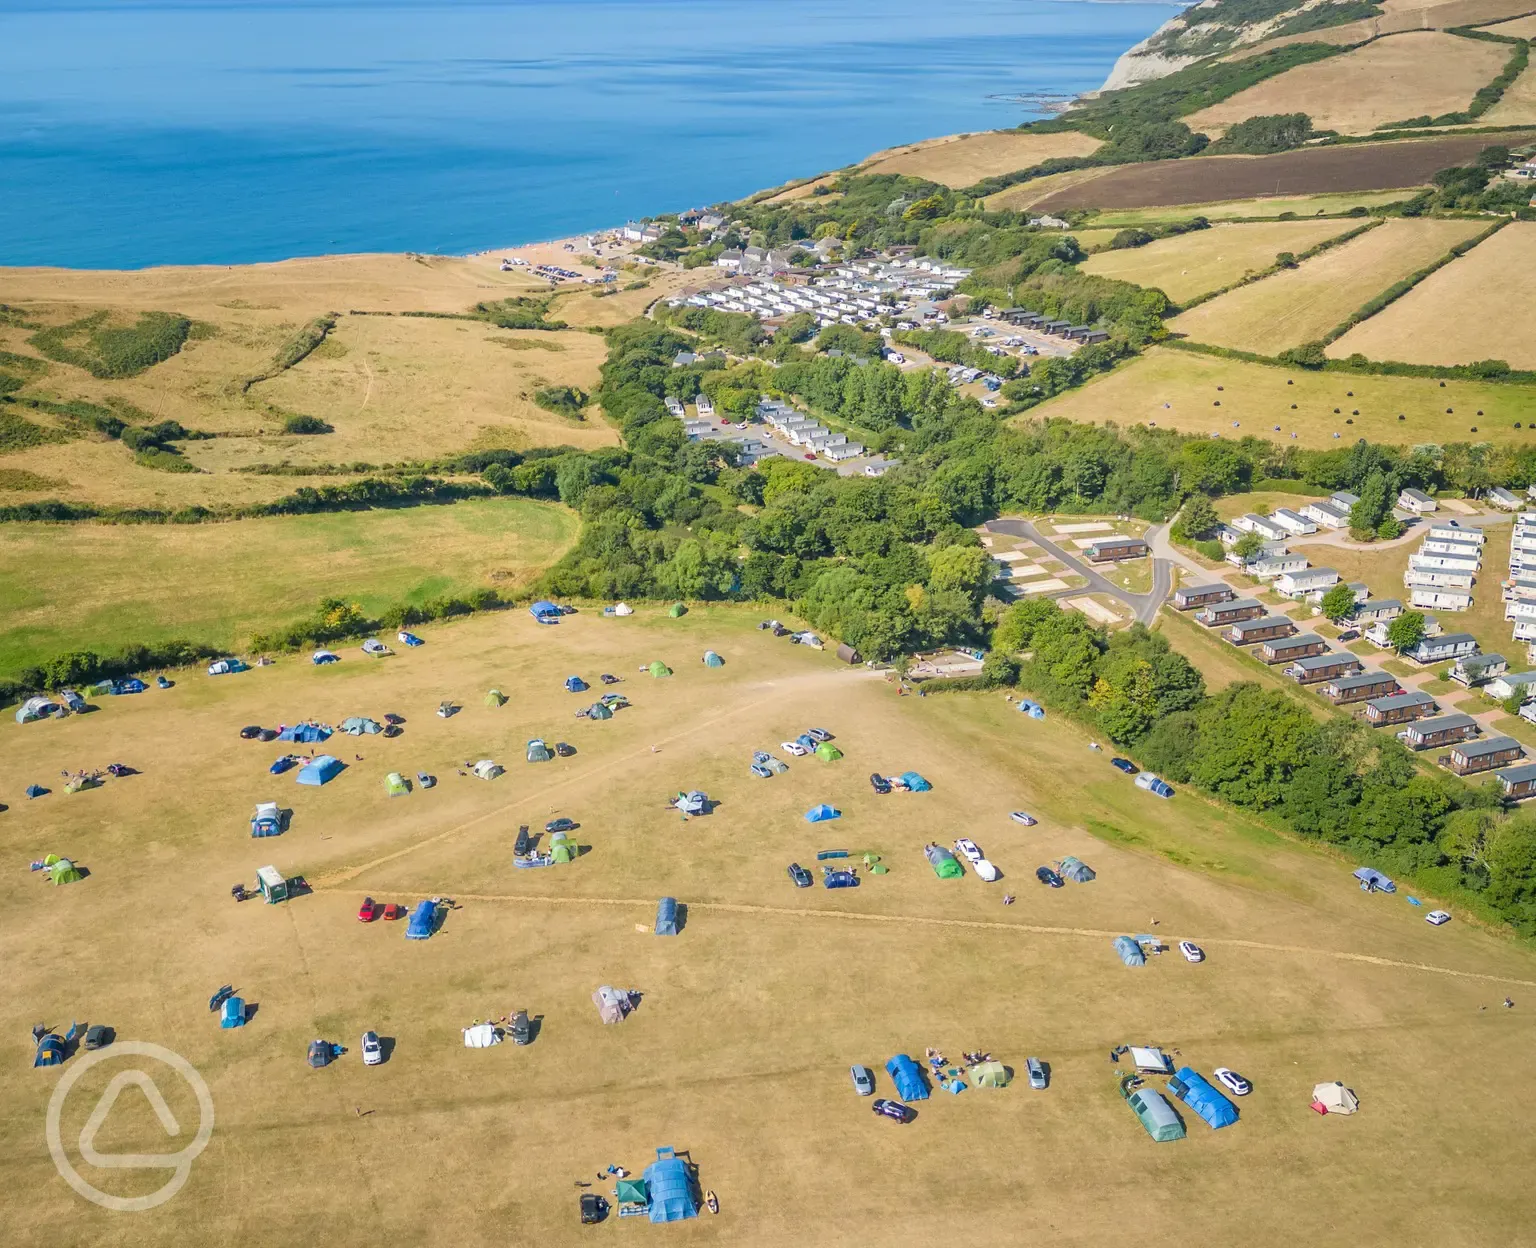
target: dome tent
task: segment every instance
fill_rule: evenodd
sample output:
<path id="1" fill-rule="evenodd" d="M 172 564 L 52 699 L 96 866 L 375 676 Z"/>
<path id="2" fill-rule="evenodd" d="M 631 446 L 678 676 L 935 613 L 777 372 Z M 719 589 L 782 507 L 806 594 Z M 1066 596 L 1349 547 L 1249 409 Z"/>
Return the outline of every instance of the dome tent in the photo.
<path id="1" fill-rule="evenodd" d="M 299 770 L 296 779 L 300 785 L 322 786 L 345 770 L 345 764 L 335 757 L 327 755 L 319 755 Z"/>
<path id="2" fill-rule="evenodd" d="M 487 694 L 485 698 L 485 705 L 492 707 L 499 707 L 505 704 L 508 699 L 499 689 L 492 689 Z"/>
<path id="3" fill-rule="evenodd" d="M 57 885 L 80 881 L 84 876 L 71 860 L 60 858 L 48 866 L 48 871 L 50 883 Z"/>
<path id="4" fill-rule="evenodd" d="M 709 650 L 704 653 L 703 660 L 704 665 L 713 668 L 724 667 L 724 660 L 718 653 L 712 650 Z"/>
<path id="5" fill-rule="evenodd" d="M 569 675 L 564 682 L 564 687 L 567 692 L 583 692 L 590 688 L 589 684 L 578 675 Z"/>
<path id="6" fill-rule="evenodd" d="M 823 761 L 828 762 L 840 760 L 843 756 L 842 752 L 834 745 L 829 742 L 823 742 L 815 747 L 814 754 Z"/>
<path id="7" fill-rule="evenodd" d="M 587 719 L 592 720 L 610 720 L 613 716 L 613 710 L 605 703 L 600 701 L 589 707 L 587 711 Z"/>
<path id="8" fill-rule="evenodd" d="M 411 792 L 410 783 L 398 772 L 390 772 L 386 778 L 386 787 L 389 797 L 407 795 Z"/>
<path id="9" fill-rule="evenodd" d="M 648 669 L 651 676 L 657 678 L 666 677 L 672 675 L 672 670 L 666 664 L 659 660 L 655 660 L 649 665 Z"/>
<path id="10" fill-rule="evenodd" d="M 671 618 L 679 618 L 686 614 L 688 610 L 687 606 L 681 602 L 676 602 L 669 608 L 668 613 Z"/>
<path id="11" fill-rule="evenodd" d="M 829 805 L 823 803 L 815 806 L 806 812 L 805 819 L 809 822 L 821 822 L 840 818 L 840 811 Z"/>

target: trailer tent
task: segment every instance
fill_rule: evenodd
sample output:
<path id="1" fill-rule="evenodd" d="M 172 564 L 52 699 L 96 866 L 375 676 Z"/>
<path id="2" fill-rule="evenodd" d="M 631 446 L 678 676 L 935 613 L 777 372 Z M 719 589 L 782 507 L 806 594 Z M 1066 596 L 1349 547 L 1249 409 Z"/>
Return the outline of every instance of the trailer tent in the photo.
<path id="1" fill-rule="evenodd" d="M 1238 1118 L 1238 1113 L 1232 1103 L 1201 1075 L 1190 1067 L 1184 1065 L 1169 1081 L 1169 1089 L 1215 1130 L 1234 1124 Z"/>
<path id="2" fill-rule="evenodd" d="M 651 1223 L 666 1223 L 697 1217 L 698 1205 L 694 1198 L 690 1176 L 684 1162 L 677 1157 L 671 1147 L 656 1149 L 657 1160 L 645 1168 L 644 1177 L 649 1193 L 648 1215 Z"/>
<path id="3" fill-rule="evenodd" d="M 436 925 L 438 907 L 435 901 L 429 899 L 418 902 L 408 921 L 406 938 L 413 940 L 425 940 L 433 935 Z"/>
<path id="4" fill-rule="evenodd" d="M 1145 963 L 1145 954 L 1139 943 L 1129 936 L 1119 936 L 1114 939 L 1113 944 L 1116 951 L 1124 964 L 1128 967 L 1142 967 Z"/>
<path id="5" fill-rule="evenodd" d="M 704 653 L 703 660 L 704 665 L 713 668 L 719 668 L 724 666 L 724 660 L 718 653 L 712 650 L 709 650 Z"/>
<path id="6" fill-rule="evenodd" d="M 1154 1142 L 1167 1142 L 1184 1138 L 1185 1130 L 1176 1113 L 1159 1092 L 1147 1086 L 1131 1093 L 1127 1101 Z"/>
<path id="7" fill-rule="evenodd" d="M 590 686 L 579 675 L 571 675 L 566 678 L 564 685 L 567 692 L 579 692 L 586 691 Z"/>
<path id="8" fill-rule="evenodd" d="M 842 752 L 830 742 L 823 742 L 816 746 L 814 751 L 816 756 L 824 762 L 839 761 L 843 756 Z"/>
<path id="9" fill-rule="evenodd" d="M 892 1080 L 898 1097 L 905 1102 L 927 1100 L 929 1094 L 920 1069 L 915 1061 L 909 1055 L 899 1054 L 888 1061 L 885 1068 Z"/>
<path id="10" fill-rule="evenodd" d="M 666 664 L 659 660 L 656 660 L 649 664 L 648 670 L 651 676 L 656 678 L 667 677 L 674 673 Z"/>
<path id="11" fill-rule="evenodd" d="M 1070 856 L 1063 859 L 1059 866 L 1059 874 L 1066 879 L 1079 883 L 1088 882 L 1096 878 L 1096 873 L 1079 859 Z"/>
<path id="12" fill-rule="evenodd" d="M 824 803 L 816 806 L 807 811 L 805 817 L 806 821 L 815 823 L 840 818 L 840 811 Z"/>
<path id="13" fill-rule="evenodd" d="M 673 897 L 662 897 L 658 904 L 654 931 L 657 936 L 676 936 L 678 932 L 678 904 Z"/>
<path id="14" fill-rule="evenodd" d="M 345 766 L 339 759 L 329 755 L 318 755 L 298 771 L 296 779 L 300 785 L 321 786 L 338 776 Z"/>

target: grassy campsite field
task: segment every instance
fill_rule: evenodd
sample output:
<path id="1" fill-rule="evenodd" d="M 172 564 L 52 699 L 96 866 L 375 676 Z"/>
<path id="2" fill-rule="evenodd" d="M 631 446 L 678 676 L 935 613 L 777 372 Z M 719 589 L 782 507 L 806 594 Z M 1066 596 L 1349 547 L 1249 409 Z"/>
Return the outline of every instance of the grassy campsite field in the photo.
<path id="1" fill-rule="evenodd" d="M 406 509 L 264 518 L 205 525 L 8 524 L 0 527 L 0 596 L 8 606 L 0 620 L 0 674 L 73 650 L 115 651 L 126 638 L 145 645 L 180 638 L 231 647 L 241 646 L 253 633 L 310 615 L 321 597 L 340 596 L 373 613 L 402 600 L 415 603 L 492 584 L 508 591 L 560 556 L 576 536 L 579 518 L 565 507 L 509 497 Z"/>
<path id="2" fill-rule="evenodd" d="M 0 1011 L 12 1058 L 0 1070 L 3 1219 L 15 1242 L 175 1244 L 256 1237 L 271 1245 L 375 1243 L 382 1227 L 409 1244 L 578 1243 L 577 1187 L 613 1162 L 639 1171 L 660 1144 L 689 1150 L 722 1212 L 666 1233 L 690 1244 L 1105 1244 L 1134 1206 L 1141 1243 L 1516 1242 L 1522 1233 L 1523 1104 L 1536 1089 L 1522 1013 L 1478 1008 L 1536 985 L 1536 954 L 1462 919 L 1437 931 L 1400 901 L 1359 894 L 1342 863 L 1185 794 L 1161 803 L 1136 789 L 1061 720 L 1028 721 L 993 694 L 901 699 L 879 676 L 759 633 L 744 610 L 697 610 L 677 622 L 647 608 L 625 621 L 588 611 L 542 630 L 521 611 L 427 630 L 427 647 L 395 659 L 315 669 L 298 660 L 217 681 L 200 675 L 61 723 L 3 724 L 5 835 L 16 863 L 54 851 L 76 856 L 91 876 L 57 891 L 15 869 L 0 877 L 8 987 Z M 26 1067 L 26 1028 L 76 1017 L 173 1048 L 202 1072 L 217 1111 L 211 1142 L 176 1198 L 130 1221 L 78 1199 L 55 1174 L 41 1124 L 61 1071 Z M 1163 1043 L 1201 1070 L 1228 1063 L 1255 1082 L 1237 1127 L 1155 1147 L 1117 1097 L 1106 1051 L 1117 1042 Z M 847 1065 L 882 1063 L 927 1047 L 988 1049 L 1017 1070 L 1031 1053 L 1051 1063 L 1051 1088 L 936 1094 L 907 1128 L 876 1120 L 848 1084 Z M 400 712 L 404 736 L 340 740 L 346 773 L 321 790 L 266 774 L 274 749 L 236 740 L 240 724 Z M 854 891 L 794 890 L 783 867 L 832 847 L 879 852 L 892 869 Z M 66 1154 L 104 1190 L 136 1195 L 164 1178 L 85 1167 L 74 1141 L 117 1062 L 87 1071 L 61 1112 Z M 559 814 L 576 819 L 589 853 L 564 868 L 512 870 L 513 833 Z M 747 755 L 813 723 L 836 732 L 843 762 L 800 761 L 769 782 L 747 774 Z M 406 942 L 401 925 L 355 921 L 363 895 L 404 903 L 439 894 L 460 902 L 430 942 Z M 920 849 L 964 831 L 979 841 L 1006 881 L 935 880 Z M 1133 972 L 1114 959 L 1110 936 L 1149 928 L 1203 942 L 1210 959 L 1193 967 L 1171 953 Z M 574 720 L 562 677 L 618 672 L 634 705 L 605 724 Z M 123 1097 L 97 1140 L 103 1152 L 164 1150 L 162 1131 L 140 1096 Z M 143 773 L 93 791 L 18 802 L 21 784 L 120 758 Z M 523 1006 L 542 1021 L 532 1047 L 466 1051 L 459 1028 Z M 232 903 L 227 887 L 269 861 L 316 888 L 283 907 Z M 1029 878 L 1034 866 L 1070 852 L 1098 870 L 1094 884 L 1046 891 Z M 642 991 L 640 1010 L 620 1027 L 601 1027 L 588 997 L 604 982 Z M 1359 1116 L 1321 1120 L 1306 1108 L 1312 1084 L 1335 1078 L 1361 1095 Z M 226 981 L 259 1007 L 244 1030 L 220 1031 L 204 1003 Z M 252 802 L 276 798 L 295 811 L 281 839 L 253 843 L 244 826 Z M 876 798 L 864 776 L 918 767 L 934 791 Z M 682 787 L 704 787 L 719 806 L 687 824 L 662 803 Z M 678 939 L 649 935 L 656 897 L 667 894 L 688 907 Z M 520 759 L 532 735 L 570 740 L 576 757 L 533 767 Z M 389 800 L 382 781 L 387 770 L 436 772 L 438 787 Z M 336 1067 L 308 1070 L 303 1051 L 317 1035 L 353 1048 Z M 394 1042 L 386 1065 L 363 1068 L 354 1046 L 368 1027 Z M 169 1075 L 156 1080 L 182 1124 L 198 1117 L 184 1087 Z M 510 768 L 492 783 L 459 777 L 458 764 L 485 756 Z M 822 800 L 844 811 L 839 823 L 814 831 L 801 812 Z M 635 673 L 658 656 L 677 670 L 662 682 Z M 446 722 L 431 713 L 444 696 L 465 706 Z M 505 708 L 482 705 L 491 684 L 513 695 Z M 1006 819 L 1021 806 L 1041 817 L 1033 830 Z M 726 655 L 723 670 L 699 664 L 706 646 Z"/>
<path id="3" fill-rule="evenodd" d="M 1535 440 L 1536 396 L 1528 387 L 1451 380 L 1443 384 L 1432 379 L 1311 372 L 1153 347 L 1138 359 L 1082 387 L 1034 408 L 1021 419 L 1060 417 L 1093 424 L 1111 420 L 1122 426 L 1146 423 L 1193 433 L 1219 433 L 1225 437 L 1257 436 L 1288 443 L 1322 448 L 1361 438 L 1404 446 L 1428 442 L 1481 441 L 1524 446 Z"/>

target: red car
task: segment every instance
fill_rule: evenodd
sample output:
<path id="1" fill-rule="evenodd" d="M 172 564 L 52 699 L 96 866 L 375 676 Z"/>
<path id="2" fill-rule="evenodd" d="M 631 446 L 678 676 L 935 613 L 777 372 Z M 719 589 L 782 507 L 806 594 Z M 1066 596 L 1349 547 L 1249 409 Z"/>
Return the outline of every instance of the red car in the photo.
<path id="1" fill-rule="evenodd" d="M 392 921 L 401 919 L 406 916 L 406 910 L 403 905 L 396 903 L 389 903 L 383 907 L 382 917 L 386 920 Z"/>
<path id="2" fill-rule="evenodd" d="M 382 907 L 370 897 L 365 899 L 359 909 L 357 917 L 360 922 L 369 923 L 375 921 L 380 915 Z"/>

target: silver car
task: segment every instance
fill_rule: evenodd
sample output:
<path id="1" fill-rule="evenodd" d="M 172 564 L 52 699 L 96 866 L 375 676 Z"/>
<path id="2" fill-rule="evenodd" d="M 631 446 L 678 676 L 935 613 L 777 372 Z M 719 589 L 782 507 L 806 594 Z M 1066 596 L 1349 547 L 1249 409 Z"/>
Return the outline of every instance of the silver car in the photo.
<path id="1" fill-rule="evenodd" d="M 859 1065 L 853 1065 L 850 1069 L 852 1081 L 858 1095 L 863 1096 L 873 1095 L 874 1090 L 874 1076 L 867 1066 Z"/>
<path id="2" fill-rule="evenodd" d="M 370 1066 L 380 1064 L 383 1060 L 382 1048 L 379 1038 L 375 1032 L 371 1030 L 364 1033 L 361 1038 L 361 1047 L 362 1057 L 365 1065 Z"/>
<path id="3" fill-rule="evenodd" d="M 1026 1069 L 1030 1088 L 1037 1090 L 1045 1090 L 1048 1081 L 1046 1069 L 1040 1059 L 1031 1056 L 1026 1059 Z"/>

